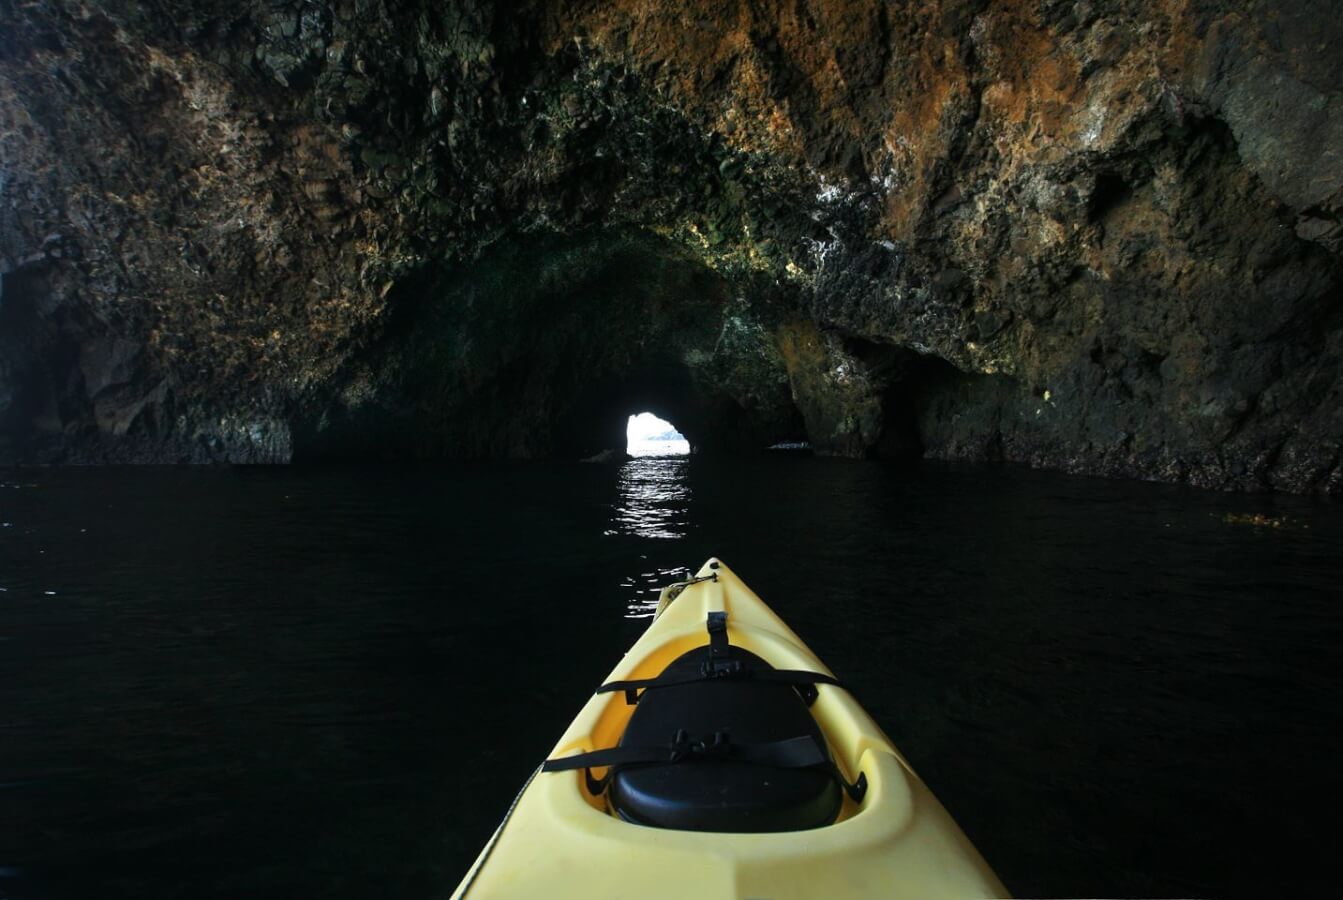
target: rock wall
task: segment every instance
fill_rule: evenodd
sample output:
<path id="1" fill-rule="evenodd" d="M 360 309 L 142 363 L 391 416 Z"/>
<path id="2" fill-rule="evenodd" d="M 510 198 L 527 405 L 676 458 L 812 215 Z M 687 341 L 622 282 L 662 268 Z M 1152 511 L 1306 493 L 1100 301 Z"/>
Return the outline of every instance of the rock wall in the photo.
<path id="1" fill-rule="evenodd" d="M 1343 75 L 1330 48 L 1343 45 L 1343 21 L 1329 1 L 1133 0 L 925 2 L 386 2 L 19 2 L 0 0 L 0 461 L 279 461 L 324 458 L 582 455 L 618 440 L 623 416 L 647 407 L 671 416 L 699 450 L 740 451 L 805 436 L 820 453 L 1006 459 L 1055 468 L 1226 487 L 1343 493 Z"/>

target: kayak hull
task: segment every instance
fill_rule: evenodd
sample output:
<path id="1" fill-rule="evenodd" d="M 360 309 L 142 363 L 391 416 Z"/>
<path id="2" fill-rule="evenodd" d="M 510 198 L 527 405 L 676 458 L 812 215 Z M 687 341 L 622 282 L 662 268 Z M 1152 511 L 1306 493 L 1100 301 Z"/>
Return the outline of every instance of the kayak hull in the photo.
<path id="1" fill-rule="evenodd" d="M 926 900 L 1007 896 L 1006 891 L 971 843 L 877 725 L 844 688 L 822 684 L 811 710 L 841 771 L 850 782 L 865 774 L 868 788 L 860 804 L 846 797 L 838 820 L 828 826 L 796 832 L 734 833 L 668 830 L 627 823 L 609 812 L 605 796 L 591 793 L 582 771 L 535 773 L 454 895 L 459 898 L 631 898 L 681 900 L 688 896 L 790 900 L 806 898 L 872 898 Z M 680 654 L 706 643 L 705 624 L 709 612 L 727 612 L 730 643 L 758 655 L 775 668 L 831 673 L 799 637 L 724 564 L 710 559 L 696 577 L 713 579 L 689 585 L 653 622 L 607 678 L 612 681 L 655 677 Z M 555 745 L 552 759 L 617 745 L 632 712 L 622 693 L 594 694 Z"/>

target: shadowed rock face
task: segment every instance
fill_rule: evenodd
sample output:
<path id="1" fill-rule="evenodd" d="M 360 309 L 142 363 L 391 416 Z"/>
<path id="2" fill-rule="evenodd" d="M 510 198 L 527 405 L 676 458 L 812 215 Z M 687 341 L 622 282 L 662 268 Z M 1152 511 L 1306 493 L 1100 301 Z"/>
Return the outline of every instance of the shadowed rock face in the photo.
<path id="1" fill-rule="evenodd" d="M 1343 21 L 1330 1 L 1120 0 L 889 3 L 379 2 L 0 3 L 0 461 L 277 461 L 331 458 L 578 456 L 621 443 L 624 416 L 647 407 L 672 420 L 700 451 L 739 451 L 806 437 L 820 453 L 1008 459 L 1054 468 L 1228 487 L 1343 493 L 1343 223 L 1343 75 L 1330 48 L 1343 45 Z"/>

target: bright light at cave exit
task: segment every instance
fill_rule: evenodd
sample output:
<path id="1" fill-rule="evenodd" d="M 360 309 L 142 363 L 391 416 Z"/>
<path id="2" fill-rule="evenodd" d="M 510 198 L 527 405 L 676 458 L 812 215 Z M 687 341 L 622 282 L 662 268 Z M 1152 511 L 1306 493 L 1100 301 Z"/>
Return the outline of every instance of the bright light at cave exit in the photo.
<path id="1" fill-rule="evenodd" d="M 629 417 L 627 428 L 627 452 L 632 456 L 648 456 L 685 455 L 689 453 L 689 445 L 685 437 L 675 430 L 671 423 L 659 418 L 647 412 Z"/>

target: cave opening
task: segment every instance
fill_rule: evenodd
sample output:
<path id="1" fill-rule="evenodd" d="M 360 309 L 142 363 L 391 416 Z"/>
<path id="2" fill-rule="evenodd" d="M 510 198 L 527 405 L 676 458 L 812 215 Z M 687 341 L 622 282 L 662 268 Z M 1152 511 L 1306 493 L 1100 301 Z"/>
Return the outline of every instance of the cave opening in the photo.
<path id="1" fill-rule="evenodd" d="M 603 229 L 573 234 L 516 236 L 500 240 L 470 266 L 429 267 L 396 289 L 402 306 L 367 367 L 350 374 L 360 388 L 341 392 L 328 408 L 306 412 L 294 430 L 294 458 L 540 458 L 601 461 L 625 456 L 748 455 L 782 442 L 798 443 L 808 435 L 792 394 L 786 363 L 775 345 L 772 313 L 733 294 L 729 282 L 667 238 L 641 231 Z M 645 412 L 664 422 L 646 432 L 637 430 Z"/>
<path id="2" fill-rule="evenodd" d="M 684 435 L 680 433 L 670 421 L 661 418 L 649 411 L 645 411 L 629 416 L 626 429 L 626 451 L 629 456 L 639 457 L 654 456 L 684 456 L 690 453 L 690 444 Z"/>

